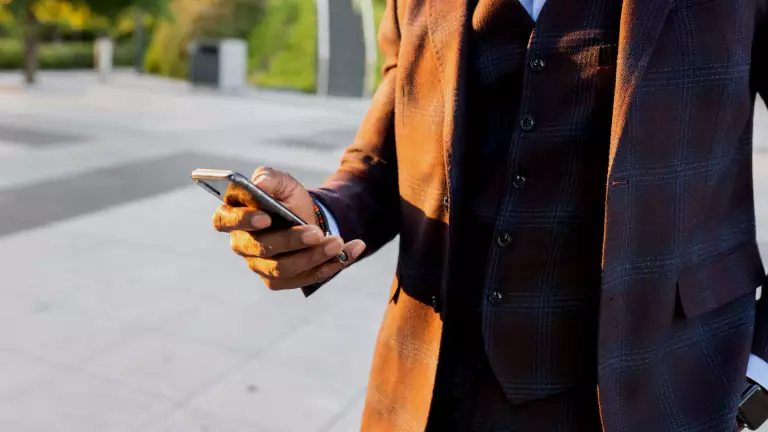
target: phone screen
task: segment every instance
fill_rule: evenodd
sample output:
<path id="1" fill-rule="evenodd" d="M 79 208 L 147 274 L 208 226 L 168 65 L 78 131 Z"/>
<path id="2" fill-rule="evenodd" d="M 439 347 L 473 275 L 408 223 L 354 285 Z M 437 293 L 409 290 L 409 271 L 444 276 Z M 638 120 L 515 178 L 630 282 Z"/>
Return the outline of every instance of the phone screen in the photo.
<path id="1" fill-rule="evenodd" d="M 223 180 L 207 179 L 203 180 L 199 179 L 195 179 L 195 182 L 204 189 L 219 199 L 224 203 L 227 189 L 231 184 L 228 180 Z"/>

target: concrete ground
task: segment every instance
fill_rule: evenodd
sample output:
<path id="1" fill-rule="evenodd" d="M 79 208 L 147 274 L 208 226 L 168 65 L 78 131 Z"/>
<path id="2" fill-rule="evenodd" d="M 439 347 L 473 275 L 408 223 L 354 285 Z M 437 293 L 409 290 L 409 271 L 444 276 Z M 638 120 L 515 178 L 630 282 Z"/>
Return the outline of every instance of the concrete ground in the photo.
<path id="1" fill-rule="evenodd" d="M 2 260 L 0 315 L 0 432 L 175 432 L 348 431 L 357 430 L 376 331 L 385 306 L 396 254 L 391 248 L 352 269 L 307 301 L 299 292 L 271 294 L 229 249 L 227 237 L 211 230 L 211 215 L 219 203 L 189 181 L 189 172 L 197 167 L 235 169 L 247 172 L 264 163 L 282 167 L 309 184 L 317 184 L 334 169 L 345 144 L 350 142 L 368 104 L 361 100 L 329 100 L 274 93 L 227 95 L 189 89 L 183 84 L 119 73 L 109 86 L 99 85 L 90 74 L 43 74 L 40 89 L 20 90 L 15 75 L 0 75 L 0 256 Z"/>
<path id="2" fill-rule="evenodd" d="M 316 185 L 335 168 L 344 146 L 350 142 L 367 106 L 367 101 L 325 99 L 287 94 L 251 91 L 233 96 L 189 88 L 186 84 L 119 72 L 104 86 L 89 73 L 45 73 L 38 89 L 23 90 L 16 74 L 0 75 L 0 388 L 0 432 L 344 432 L 358 430 L 370 359 L 397 255 L 394 245 L 352 268 L 308 300 L 297 292 L 271 294 L 229 249 L 227 236 L 212 232 L 210 218 L 218 203 L 190 182 L 187 175 L 195 167 L 249 170 L 267 163 L 291 172 L 309 185 Z M 766 243 L 768 219 L 768 116 L 763 108 L 758 111 L 755 158 L 760 240 Z"/>

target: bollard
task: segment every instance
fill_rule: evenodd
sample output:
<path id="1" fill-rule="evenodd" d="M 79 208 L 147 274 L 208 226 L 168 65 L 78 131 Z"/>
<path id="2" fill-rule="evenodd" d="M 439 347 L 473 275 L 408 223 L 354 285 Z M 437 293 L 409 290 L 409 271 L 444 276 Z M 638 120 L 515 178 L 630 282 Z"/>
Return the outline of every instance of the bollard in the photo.
<path id="1" fill-rule="evenodd" d="M 96 69 L 99 76 L 99 80 L 103 83 L 107 82 L 108 78 L 112 71 L 113 67 L 113 61 L 114 43 L 110 38 L 104 37 L 100 37 L 95 42 L 95 59 Z"/>

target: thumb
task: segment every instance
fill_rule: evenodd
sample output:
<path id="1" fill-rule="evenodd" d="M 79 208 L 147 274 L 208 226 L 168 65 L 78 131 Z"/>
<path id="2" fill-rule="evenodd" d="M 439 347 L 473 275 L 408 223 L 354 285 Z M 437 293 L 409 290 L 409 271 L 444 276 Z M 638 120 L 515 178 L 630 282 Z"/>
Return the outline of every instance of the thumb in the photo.
<path id="1" fill-rule="evenodd" d="M 285 201 L 295 192 L 298 182 L 292 177 L 286 173 L 269 168 L 259 169 L 254 175 L 253 183 L 265 192 L 271 195 L 276 199 L 280 201 Z"/>
<path id="2" fill-rule="evenodd" d="M 366 244 L 361 240 L 353 240 L 345 245 L 344 250 L 347 254 L 349 258 L 348 262 L 345 264 L 349 265 L 355 261 L 362 255 L 366 248 Z"/>

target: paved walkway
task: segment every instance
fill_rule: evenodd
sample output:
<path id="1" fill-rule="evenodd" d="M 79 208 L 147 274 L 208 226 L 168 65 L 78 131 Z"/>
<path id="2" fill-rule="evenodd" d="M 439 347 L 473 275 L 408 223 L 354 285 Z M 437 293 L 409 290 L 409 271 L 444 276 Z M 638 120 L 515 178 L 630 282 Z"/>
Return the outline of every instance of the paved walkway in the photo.
<path id="1" fill-rule="evenodd" d="M 355 100 L 328 100 L 275 93 L 227 95 L 189 89 L 183 84 L 121 74 L 108 86 L 99 85 L 90 74 L 43 74 L 41 89 L 19 90 L 15 75 L 0 75 L 0 257 L 2 264 L 0 315 L 0 432 L 166 432 L 357 431 L 370 359 L 393 271 L 395 254 L 392 248 L 352 269 L 307 301 L 299 292 L 276 294 L 267 291 L 228 248 L 228 237 L 213 232 L 210 220 L 218 202 L 189 181 L 189 172 L 196 167 L 233 168 L 246 172 L 263 163 L 284 167 L 309 184 L 316 184 L 335 168 L 345 143 L 349 143 L 368 103 Z"/>
<path id="2" fill-rule="evenodd" d="M 120 72 L 107 87 L 87 73 L 44 73 L 40 89 L 23 90 L 16 75 L 0 75 L 0 256 L 2 272 L 0 311 L 0 432 L 345 432 L 357 430 L 373 345 L 385 303 L 396 257 L 394 245 L 346 272 L 308 301 L 296 292 L 276 294 L 267 291 L 228 248 L 228 238 L 212 231 L 210 217 L 218 202 L 190 183 L 188 175 L 193 167 L 232 168 L 247 172 L 261 164 L 272 164 L 290 171 L 312 186 L 334 169 L 345 144 L 350 142 L 368 102 L 355 100 L 329 100 L 297 95 L 263 92 L 229 95 L 190 89 L 184 84 Z M 768 152 L 756 152 L 760 220 L 768 222 Z M 759 110 L 757 141 L 768 145 L 768 113 Z"/>

